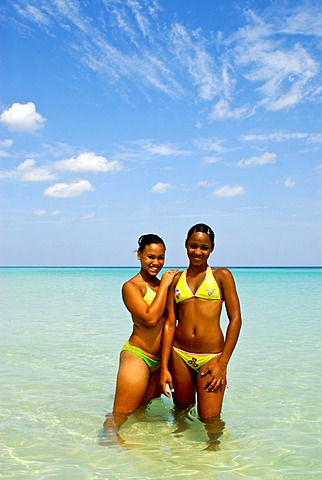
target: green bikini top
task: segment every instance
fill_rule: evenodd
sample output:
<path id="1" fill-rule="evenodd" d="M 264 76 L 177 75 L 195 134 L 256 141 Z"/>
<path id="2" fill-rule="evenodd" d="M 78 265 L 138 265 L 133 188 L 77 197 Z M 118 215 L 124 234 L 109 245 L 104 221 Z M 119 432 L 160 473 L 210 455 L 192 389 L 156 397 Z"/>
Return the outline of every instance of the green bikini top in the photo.
<path id="1" fill-rule="evenodd" d="M 176 286 L 174 295 L 176 303 L 177 303 L 193 298 L 200 298 L 208 300 L 217 300 L 221 301 L 220 290 L 218 285 L 213 275 L 211 267 L 207 265 L 207 269 L 205 277 L 203 281 L 197 290 L 195 294 L 192 293 L 187 283 L 186 277 L 187 269 L 182 273 Z"/>

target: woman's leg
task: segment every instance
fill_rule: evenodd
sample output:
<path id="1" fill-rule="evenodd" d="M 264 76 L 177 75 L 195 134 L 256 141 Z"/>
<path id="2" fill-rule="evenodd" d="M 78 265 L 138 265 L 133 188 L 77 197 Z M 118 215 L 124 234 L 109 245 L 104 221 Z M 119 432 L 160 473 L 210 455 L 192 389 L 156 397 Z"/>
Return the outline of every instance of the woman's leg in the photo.
<path id="1" fill-rule="evenodd" d="M 113 409 L 113 414 L 107 418 L 104 424 L 104 428 L 116 428 L 116 430 L 127 420 L 128 416 L 139 408 L 145 395 L 149 381 L 149 369 L 145 362 L 139 357 L 133 353 L 128 351 L 122 351 L 120 354 L 119 370 L 117 375 L 116 388 Z"/>
<path id="2" fill-rule="evenodd" d="M 161 396 L 161 388 L 159 382 L 160 375 L 160 371 L 158 370 L 149 375 L 148 383 L 142 402 L 143 403 L 147 404 L 148 403 L 152 400 Z"/>
<path id="3" fill-rule="evenodd" d="M 208 445 L 206 449 L 217 451 L 219 448 L 220 442 L 219 438 L 222 436 L 225 426 L 224 422 L 220 418 L 225 388 L 223 387 L 213 392 L 208 392 L 203 388 L 207 380 L 205 375 L 202 378 L 198 371 L 197 382 L 197 399 L 198 413 L 200 420 L 204 423 L 208 438 Z"/>
<path id="4" fill-rule="evenodd" d="M 176 352 L 172 350 L 170 361 L 170 372 L 172 376 L 173 382 L 174 391 L 172 395 L 174 403 L 177 407 L 186 408 L 190 406 L 195 404 L 195 382 L 196 372 L 191 369 Z"/>
<path id="5" fill-rule="evenodd" d="M 207 392 L 204 387 L 207 380 L 207 375 L 203 376 L 202 377 L 198 371 L 196 382 L 197 397 L 198 413 L 201 420 L 208 421 L 220 415 L 225 391 L 225 388 L 223 387 L 212 392 Z"/>

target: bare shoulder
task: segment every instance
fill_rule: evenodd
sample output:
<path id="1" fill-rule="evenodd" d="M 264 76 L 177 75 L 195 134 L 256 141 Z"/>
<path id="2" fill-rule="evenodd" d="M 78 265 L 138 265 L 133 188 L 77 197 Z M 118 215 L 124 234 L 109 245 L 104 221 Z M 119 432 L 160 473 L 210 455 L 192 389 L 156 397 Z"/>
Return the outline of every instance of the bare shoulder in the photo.
<path id="1" fill-rule="evenodd" d="M 233 276 L 231 272 L 228 268 L 222 267 L 218 267 L 216 268 L 212 268 L 212 271 L 214 276 L 216 280 L 221 282 L 222 283 L 231 282 L 229 281 L 234 281 Z"/>
<path id="2" fill-rule="evenodd" d="M 123 294 L 127 292 L 132 292 L 136 290 L 141 290 L 144 283 L 138 274 L 133 277 L 125 282 L 122 286 L 122 292 Z"/>

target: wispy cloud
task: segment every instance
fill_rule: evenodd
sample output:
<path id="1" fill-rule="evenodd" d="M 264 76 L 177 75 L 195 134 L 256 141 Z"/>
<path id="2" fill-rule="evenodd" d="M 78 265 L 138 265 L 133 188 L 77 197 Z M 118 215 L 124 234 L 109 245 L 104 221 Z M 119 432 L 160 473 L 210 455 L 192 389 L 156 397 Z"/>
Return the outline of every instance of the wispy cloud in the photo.
<path id="1" fill-rule="evenodd" d="M 5 140 L 0 140 L 0 147 L 6 148 L 10 148 L 13 144 L 13 140 L 9 139 L 3 139 Z"/>
<path id="2" fill-rule="evenodd" d="M 216 156 L 205 156 L 204 158 L 203 156 L 203 161 L 207 164 L 212 164 L 216 163 L 220 161 L 220 158 Z"/>
<path id="3" fill-rule="evenodd" d="M 61 211 L 57 210 L 56 210 L 49 212 L 45 209 L 42 209 L 40 208 L 33 211 L 33 215 L 37 216 L 38 217 L 56 217 L 61 215 Z"/>
<path id="4" fill-rule="evenodd" d="M 236 197 L 244 195 L 245 191 L 245 189 L 243 186 L 239 185 L 231 186 L 229 185 L 225 185 L 218 188 L 214 191 L 212 192 L 211 196 L 219 198 L 229 198 Z"/>
<path id="5" fill-rule="evenodd" d="M 20 180 L 28 182 L 39 182 L 50 181 L 56 179 L 57 175 L 50 170 L 49 168 L 45 167 L 36 167 L 36 162 L 32 159 L 27 159 L 22 163 L 18 166 L 16 172 L 20 179 Z"/>
<path id="6" fill-rule="evenodd" d="M 293 178 L 291 177 L 289 177 L 285 179 L 284 184 L 285 188 L 290 189 L 294 188 L 295 186 L 295 182 Z"/>
<path id="7" fill-rule="evenodd" d="M 310 2 L 310 3 L 295 6 L 295 9 L 293 10 L 291 15 L 286 17 L 284 21 L 280 19 L 281 24 L 280 27 L 281 32 L 293 35 L 309 35 L 309 36 L 313 35 L 318 37 L 322 37 L 322 17 L 321 4 L 319 3 Z"/>
<path id="8" fill-rule="evenodd" d="M 209 115 L 210 120 L 217 120 L 234 119 L 238 119 L 248 117 L 254 114 L 254 110 L 246 106 L 234 109 L 230 109 L 228 101 L 222 98 L 213 108 L 212 112 Z"/>
<path id="9" fill-rule="evenodd" d="M 82 219 L 86 221 L 93 220 L 96 218 L 96 214 L 93 212 L 85 214 L 82 217 Z"/>
<path id="10" fill-rule="evenodd" d="M 254 141 L 269 142 L 273 141 L 276 142 L 280 142 L 292 140 L 306 140 L 313 143 L 322 143 L 322 134 L 318 133 L 295 132 L 279 131 L 273 131 L 275 132 L 270 132 L 254 134 L 247 134 L 242 136 L 241 139 L 245 141 L 249 141 L 254 142 Z"/>
<path id="11" fill-rule="evenodd" d="M 170 37 L 172 50 L 178 62 L 185 67 L 193 83 L 196 87 L 200 98 L 204 100 L 212 100 L 214 96 L 222 91 L 222 82 L 218 75 L 218 69 L 216 65 L 214 57 L 207 51 L 204 39 L 200 38 L 200 33 L 194 32 L 190 32 L 182 24 L 174 23 L 171 30 Z"/>
<path id="12" fill-rule="evenodd" d="M 6 150 L 5 149 L 12 147 L 13 143 L 14 142 L 10 139 L 3 139 L 5 140 L 0 140 L 0 157 L 2 158 L 6 158 L 11 156 L 11 154 Z"/>
<path id="13" fill-rule="evenodd" d="M 257 91 L 262 97 L 259 101 L 259 105 L 263 106 L 268 110 L 275 111 L 291 107 L 302 101 L 305 97 L 310 95 L 312 87 L 310 81 L 318 75 L 319 67 L 316 61 L 300 43 L 287 44 L 278 38 L 276 29 L 270 23 L 249 10 L 248 15 L 248 24 L 237 32 L 233 39 L 234 49 L 234 64 L 243 70 L 244 78 L 257 85 Z"/>
<path id="14" fill-rule="evenodd" d="M 175 145 L 164 143 L 154 143 L 151 141 L 141 141 L 143 142 L 138 142 L 142 147 L 145 150 L 149 153 L 154 154 L 152 155 L 169 156 L 174 156 L 187 155 L 191 153 L 190 151 L 182 149 L 179 147 Z"/>
<path id="15" fill-rule="evenodd" d="M 273 112 L 288 109 L 306 100 L 311 101 L 320 95 L 319 64 L 319 46 L 312 41 L 308 47 L 308 36 L 321 38 L 322 22 L 322 8 L 319 3 L 313 2 L 281 8 L 278 17 L 268 8 L 264 10 L 254 3 L 252 10 L 241 10 L 242 26 L 226 38 L 222 32 L 210 32 L 194 29 L 173 17 L 169 16 L 166 23 L 162 14 L 162 3 L 152 0 L 141 2 L 134 0 L 99 0 L 95 6 L 100 18 L 94 18 L 89 4 L 78 0 L 60 0 L 55 2 L 47 0 L 17 0 L 6 7 L 7 18 L 14 11 L 15 22 L 18 14 L 20 23 L 30 29 L 40 28 L 61 41 L 73 57 L 86 68 L 101 75 L 117 89 L 121 89 L 124 98 L 131 98 L 135 93 L 134 85 L 148 98 L 151 91 L 157 91 L 174 99 L 192 97 L 200 104 L 209 121 L 244 118 L 254 114 L 257 109 L 262 108 Z M 254 94 L 244 105 L 240 100 L 240 93 L 246 88 L 251 88 Z M 68 42 L 65 35 L 56 35 L 59 30 L 68 33 Z M 37 120 L 38 129 L 42 119 Z"/>
<path id="16" fill-rule="evenodd" d="M 174 187 L 174 186 L 169 183 L 159 182 L 158 183 L 154 185 L 151 189 L 151 192 L 154 193 L 159 193 L 163 194 L 175 188 Z"/>
<path id="17" fill-rule="evenodd" d="M 57 175 L 48 167 L 44 166 L 37 167 L 35 159 L 27 159 L 18 165 L 16 169 L 4 171 L 0 171 L 0 178 L 15 178 L 23 182 L 46 182 L 51 181 L 57 179 Z"/>
<path id="18" fill-rule="evenodd" d="M 223 140 L 215 137 L 211 138 L 201 138 L 192 140 L 192 143 L 198 148 L 203 151 L 222 153 L 226 152 L 226 148 L 221 144 L 223 144 Z"/>
<path id="19" fill-rule="evenodd" d="M 205 188 L 214 186 L 216 182 L 210 182 L 207 180 L 204 180 L 197 182 L 195 186 L 196 188 L 203 187 L 201 188 L 207 187 Z"/>
<path id="20" fill-rule="evenodd" d="M 265 153 L 259 156 L 254 156 L 244 160 L 241 160 L 235 164 L 238 167 L 250 167 L 263 166 L 268 164 L 272 164 L 276 163 L 276 155 L 275 153 L 265 152 Z"/>

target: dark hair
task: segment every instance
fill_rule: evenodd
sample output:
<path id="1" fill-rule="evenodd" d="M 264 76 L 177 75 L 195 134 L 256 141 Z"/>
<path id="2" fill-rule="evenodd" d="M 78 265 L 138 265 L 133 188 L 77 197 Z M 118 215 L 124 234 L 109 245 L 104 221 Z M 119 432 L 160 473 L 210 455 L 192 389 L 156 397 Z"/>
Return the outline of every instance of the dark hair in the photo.
<path id="1" fill-rule="evenodd" d="M 214 245 L 215 241 L 215 235 L 213 231 L 208 225 L 201 223 L 195 225 L 190 228 L 187 234 L 187 241 L 193 233 L 198 232 L 209 234 L 212 245 Z"/>
<path id="2" fill-rule="evenodd" d="M 142 235 L 138 240 L 138 246 L 139 244 L 138 250 L 142 253 L 145 247 L 146 246 L 152 244 L 161 244 L 163 245 L 165 250 L 166 250 L 166 247 L 164 241 L 158 235 L 154 234 L 144 234 L 146 235 Z"/>

